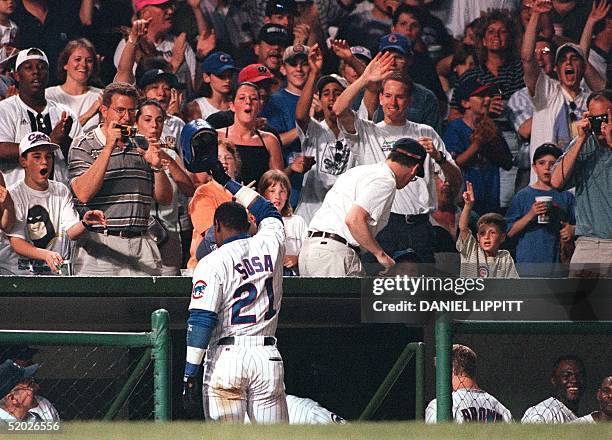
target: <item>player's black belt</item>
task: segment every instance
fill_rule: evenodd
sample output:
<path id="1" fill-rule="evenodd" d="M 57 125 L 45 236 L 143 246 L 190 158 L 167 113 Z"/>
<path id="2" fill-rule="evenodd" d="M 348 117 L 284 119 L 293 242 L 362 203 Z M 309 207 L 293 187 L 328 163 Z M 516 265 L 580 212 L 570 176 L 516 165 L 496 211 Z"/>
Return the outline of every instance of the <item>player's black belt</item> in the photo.
<path id="1" fill-rule="evenodd" d="M 123 230 L 97 229 L 94 231 L 105 235 L 118 236 L 122 238 L 131 238 L 140 237 L 144 235 L 146 231 Z"/>
<path id="2" fill-rule="evenodd" d="M 429 214 L 409 215 L 393 213 L 393 211 L 390 215 L 390 220 L 404 222 L 408 224 L 424 223 L 429 221 Z"/>
<path id="3" fill-rule="evenodd" d="M 217 345 L 235 345 L 236 343 L 235 337 L 225 337 L 218 340 Z M 269 337 L 269 336 L 263 338 L 264 343 L 262 344 L 265 346 L 272 346 L 276 344 L 276 338 L 274 337 Z"/>
<path id="4" fill-rule="evenodd" d="M 308 231 L 308 237 L 317 238 L 327 238 L 340 243 L 347 246 L 352 249 L 358 254 L 360 253 L 360 248 L 349 243 L 341 236 L 337 234 L 321 231 Z"/>

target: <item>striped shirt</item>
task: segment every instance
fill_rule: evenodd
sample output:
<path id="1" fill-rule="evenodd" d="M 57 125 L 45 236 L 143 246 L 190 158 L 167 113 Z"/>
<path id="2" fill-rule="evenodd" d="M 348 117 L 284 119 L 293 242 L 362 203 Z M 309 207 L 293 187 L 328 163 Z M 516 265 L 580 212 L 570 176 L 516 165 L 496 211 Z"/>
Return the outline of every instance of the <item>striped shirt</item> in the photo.
<path id="1" fill-rule="evenodd" d="M 128 142 L 124 149 L 115 148 L 112 153 L 104 177 L 103 184 L 92 200 L 86 204 L 82 203 L 75 196 L 75 208 L 82 214 L 88 210 L 97 209 L 104 211 L 107 221 L 108 229 L 112 231 L 128 230 L 133 231 L 142 231 L 147 228 L 153 193 L 153 173 L 150 167 L 132 144 Z M 105 136 L 100 127 L 74 140 L 69 153 L 69 171 L 71 184 L 91 167 L 101 152 L 106 142 Z"/>
<path id="2" fill-rule="evenodd" d="M 464 73 L 460 78 L 461 81 L 471 78 L 476 78 L 485 84 L 494 84 L 498 86 L 502 93 L 502 97 L 504 101 L 510 100 L 511 95 L 525 86 L 523 75 L 523 69 L 521 59 L 516 59 L 510 61 L 504 65 L 499 67 L 498 76 L 494 76 L 485 65 L 480 65 L 473 68 Z M 452 109 L 460 109 L 460 104 L 457 99 L 455 91 L 454 90 L 450 105 Z"/>

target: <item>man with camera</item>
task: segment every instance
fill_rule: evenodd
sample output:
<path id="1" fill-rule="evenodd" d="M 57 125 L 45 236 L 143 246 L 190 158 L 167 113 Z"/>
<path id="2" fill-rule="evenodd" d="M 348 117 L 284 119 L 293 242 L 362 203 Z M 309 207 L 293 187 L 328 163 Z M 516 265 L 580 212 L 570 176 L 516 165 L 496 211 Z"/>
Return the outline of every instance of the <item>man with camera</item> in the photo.
<path id="1" fill-rule="evenodd" d="M 612 116 L 612 90 L 607 89 L 600 92 L 591 93 L 587 101 L 587 110 L 578 124 L 578 136 L 573 140 L 565 154 L 558 160 L 553 170 L 551 182 L 556 189 L 576 188 L 576 247 L 570 263 L 570 276 L 595 276 L 608 277 L 612 276 L 612 213 L 612 202 L 610 198 L 612 191 L 612 128 L 608 122 Z"/>
<path id="2" fill-rule="evenodd" d="M 106 214 L 107 228 L 95 227 L 79 238 L 73 257 L 74 272 L 78 275 L 96 275 L 147 276 L 161 275 L 161 257 L 155 241 L 146 235 L 152 199 L 164 204 L 170 203 L 172 198 L 172 187 L 163 169 L 157 141 L 150 139 L 146 142 L 138 142 L 144 138 L 134 137 L 133 126 L 136 116 L 138 94 L 134 87 L 124 83 L 112 83 L 104 89 L 100 110 L 104 123 L 85 135 L 74 140 L 69 155 L 70 181 L 77 210 L 83 212 L 94 206 Z"/>

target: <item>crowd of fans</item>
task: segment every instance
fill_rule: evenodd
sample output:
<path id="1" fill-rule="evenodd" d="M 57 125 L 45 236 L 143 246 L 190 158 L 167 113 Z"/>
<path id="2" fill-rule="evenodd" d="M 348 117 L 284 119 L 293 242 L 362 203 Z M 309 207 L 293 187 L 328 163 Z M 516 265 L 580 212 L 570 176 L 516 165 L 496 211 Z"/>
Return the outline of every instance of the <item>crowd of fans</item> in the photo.
<path id="1" fill-rule="evenodd" d="M 218 140 L 219 160 L 230 177 L 254 186 L 281 211 L 287 232 L 285 275 L 299 276 L 301 244 L 342 246 L 372 274 L 406 259 L 417 264 L 420 273 L 491 277 L 612 276 L 612 149 L 610 73 L 612 18 L 609 0 L 477 0 L 306 0 L 0 0 L 0 274 L 17 275 L 67 273 L 82 275 L 178 275 L 195 267 L 204 247 L 214 247 L 212 223 L 215 208 L 232 197 L 206 173 L 188 173 L 183 149 L 193 133 L 183 127 L 195 120 L 204 128 L 197 133 Z M 417 157 L 423 172 L 398 187 L 381 214 L 362 209 L 356 223 L 322 216 L 321 206 L 337 214 L 337 191 L 329 191 L 348 169 L 382 162 L 399 148 L 399 154 Z M 347 273 L 345 268 L 320 272 L 320 255 L 310 258 L 308 276 Z M 406 138 L 419 142 L 423 152 L 400 149 Z M 364 182 L 354 173 L 356 189 Z M 367 236 L 377 231 L 374 243 Z"/>

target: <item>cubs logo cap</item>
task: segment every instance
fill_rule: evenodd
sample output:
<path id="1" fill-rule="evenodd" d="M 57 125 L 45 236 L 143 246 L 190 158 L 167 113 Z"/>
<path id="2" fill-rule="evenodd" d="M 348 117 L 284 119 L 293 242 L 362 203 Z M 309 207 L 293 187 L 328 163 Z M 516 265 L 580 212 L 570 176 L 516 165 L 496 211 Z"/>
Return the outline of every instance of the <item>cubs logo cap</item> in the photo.
<path id="1" fill-rule="evenodd" d="M 222 75 L 225 71 L 232 70 L 238 71 L 235 65 L 235 62 L 231 55 L 227 54 L 228 53 L 217 51 L 219 52 L 214 52 L 208 55 L 203 62 L 202 67 L 203 71 L 208 74 L 213 74 L 217 76 Z"/>
<path id="2" fill-rule="evenodd" d="M 341 86 L 342 89 L 346 89 L 348 86 L 347 80 L 343 77 L 337 74 L 326 75 L 321 77 L 318 81 L 316 87 L 318 92 L 321 93 L 322 89 L 329 83 L 334 82 Z"/>
<path id="3" fill-rule="evenodd" d="M 285 47 L 290 46 L 292 42 L 292 38 L 289 33 L 286 27 L 280 25 L 272 24 L 265 24 L 261 29 L 258 35 L 258 41 L 263 41 L 271 45 L 279 45 Z"/>
<path id="4" fill-rule="evenodd" d="M 147 6 L 155 6 L 162 5 L 168 3 L 169 5 L 174 3 L 173 0 L 135 0 L 134 4 L 136 12 L 138 12 Z"/>
<path id="5" fill-rule="evenodd" d="M 409 138 L 401 138 L 396 140 L 392 148 L 391 152 L 396 152 L 404 155 L 410 157 L 419 161 L 421 166 L 417 170 L 416 176 L 423 178 L 424 176 L 424 165 L 427 153 L 423 146 L 413 139 Z"/>
<path id="6" fill-rule="evenodd" d="M 41 49 L 33 47 L 34 48 L 30 48 L 22 50 L 18 53 L 15 64 L 15 70 L 18 70 L 21 64 L 22 64 L 26 61 L 31 60 L 39 60 L 44 61 L 48 66 L 49 62 L 45 53 Z"/>
<path id="7" fill-rule="evenodd" d="M 398 52 L 404 55 L 410 55 L 412 52 L 412 45 L 409 39 L 403 35 L 398 33 L 391 33 L 382 37 L 379 41 L 379 52 L 390 51 L 390 50 Z"/>
<path id="8" fill-rule="evenodd" d="M 287 47 L 283 55 L 283 62 L 287 62 L 299 56 L 303 57 L 303 58 L 307 59 L 309 52 L 309 47 L 301 44 L 297 44 L 292 46 Z"/>
<path id="9" fill-rule="evenodd" d="M 180 86 L 178 79 L 173 73 L 163 71 L 162 69 L 152 69 L 147 71 L 142 75 L 138 81 L 138 88 L 143 89 L 149 85 L 154 84 L 162 80 L 166 81 L 168 85 L 172 88 L 178 89 Z"/>
<path id="10" fill-rule="evenodd" d="M 265 16 L 269 17 L 274 14 L 284 14 L 296 16 L 298 15 L 297 8 L 294 0 L 269 0 L 266 4 L 265 12 Z"/>
<path id="11" fill-rule="evenodd" d="M 238 83 L 249 82 L 257 83 L 261 81 L 273 79 L 273 76 L 269 70 L 265 65 L 261 64 L 250 64 L 245 67 L 239 72 L 238 79 Z"/>
<path id="12" fill-rule="evenodd" d="M 51 151 L 55 150 L 60 148 L 58 144 L 51 142 L 49 136 L 44 133 L 40 132 L 33 132 L 28 134 L 23 137 L 19 144 L 19 154 L 23 155 L 29 150 L 36 147 L 45 145 L 50 147 Z"/>
<path id="13" fill-rule="evenodd" d="M 34 364 L 27 367 L 22 367 L 18 365 L 11 359 L 8 359 L 1 364 L 0 365 L 0 399 L 5 397 L 16 385 L 24 379 L 32 377 L 39 368 L 39 364 Z"/>
<path id="14" fill-rule="evenodd" d="M 362 59 L 367 62 L 371 61 L 372 59 L 372 55 L 370 50 L 365 47 L 361 46 L 352 46 L 350 49 L 352 54 L 357 57 Z"/>

